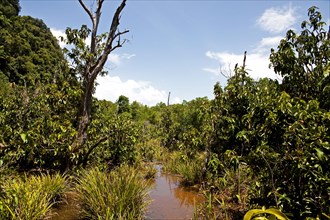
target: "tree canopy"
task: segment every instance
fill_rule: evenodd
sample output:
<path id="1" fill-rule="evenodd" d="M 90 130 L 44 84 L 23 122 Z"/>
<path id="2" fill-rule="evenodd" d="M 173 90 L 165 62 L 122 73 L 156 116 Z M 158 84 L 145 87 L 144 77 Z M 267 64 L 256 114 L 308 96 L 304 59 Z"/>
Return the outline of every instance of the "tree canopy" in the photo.
<path id="1" fill-rule="evenodd" d="M 18 15 L 20 11 L 20 7 L 19 0 L 0 0 L 0 15 L 4 15 L 5 17 L 9 18 L 13 16 L 18 16 Z"/>
<path id="2" fill-rule="evenodd" d="M 0 23 L 1 28 L 0 33 L 0 77 L 6 79 L 10 82 L 19 85 L 31 86 L 40 83 L 40 84 L 54 82 L 64 74 L 68 73 L 68 67 L 61 49 L 56 39 L 52 34 L 50 30 L 42 20 L 30 17 L 31 16 L 18 16 L 18 11 L 9 17 L 0 16 Z M 18 1 L 5 1 L 9 6 L 0 8 L 3 13 L 11 6 L 12 10 L 19 8 Z"/>

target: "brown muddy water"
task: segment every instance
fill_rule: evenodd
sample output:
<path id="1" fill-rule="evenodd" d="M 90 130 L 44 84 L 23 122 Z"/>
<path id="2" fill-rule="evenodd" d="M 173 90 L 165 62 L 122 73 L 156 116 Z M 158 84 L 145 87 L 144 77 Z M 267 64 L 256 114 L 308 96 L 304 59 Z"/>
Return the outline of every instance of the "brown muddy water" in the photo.
<path id="1" fill-rule="evenodd" d="M 194 204 L 200 204 L 203 200 L 202 196 L 199 195 L 191 190 L 185 188 L 180 186 L 179 182 L 180 178 L 169 174 L 162 173 L 161 169 L 161 165 L 154 165 L 158 171 L 157 175 L 151 187 L 149 195 L 152 201 L 144 218 L 148 220 L 153 219 L 161 220 L 182 219 L 192 219 L 194 211 Z M 51 220 L 79 220 L 79 206 L 77 200 L 77 196 L 74 192 L 69 192 L 66 196 L 68 201 L 64 204 L 62 204 L 52 212 Z"/>
<path id="2" fill-rule="evenodd" d="M 149 206 L 148 212 L 146 214 L 146 219 L 190 219 L 193 217 L 194 209 L 194 204 L 198 204 L 202 202 L 203 198 L 198 194 L 184 188 L 179 185 L 179 177 L 167 174 L 161 172 L 161 165 L 155 165 L 158 172 L 155 181 L 154 185 L 151 190 L 149 195 L 152 200 L 152 202 Z"/>

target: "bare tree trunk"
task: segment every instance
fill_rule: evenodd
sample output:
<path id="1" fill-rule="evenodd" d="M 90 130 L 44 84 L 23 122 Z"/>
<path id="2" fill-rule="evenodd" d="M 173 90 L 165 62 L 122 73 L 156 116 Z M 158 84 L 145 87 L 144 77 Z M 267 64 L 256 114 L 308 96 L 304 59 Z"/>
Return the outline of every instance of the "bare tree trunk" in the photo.
<path id="1" fill-rule="evenodd" d="M 89 53 L 90 57 L 86 61 L 82 75 L 83 81 L 83 94 L 81 100 L 81 104 L 78 115 L 78 131 L 77 138 L 72 148 L 72 152 L 75 153 L 79 151 L 83 147 L 87 140 L 87 131 L 91 118 L 91 111 L 92 97 L 94 89 L 95 81 L 98 75 L 102 70 L 107 60 L 109 54 L 117 48 L 122 46 L 125 42 L 125 39 L 121 41 L 120 36 L 128 32 L 128 30 L 122 31 L 118 31 L 119 22 L 121 13 L 126 4 L 126 0 L 122 0 L 113 17 L 109 32 L 108 33 L 106 38 L 104 47 L 100 53 L 100 48 L 98 48 L 97 35 L 98 28 L 99 22 L 101 15 L 101 10 L 104 0 L 96 0 L 97 5 L 95 12 L 88 8 L 82 0 L 78 0 L 81 5 L 91 19 L 93 27 L 92 27 L 90 48 Z"/>
<path id="2" fill-rule="evenodd" d="M 87 82 L 84 88 L 84 92 L 81 99 L 81 104 L 79 112 L 78 129 L 78 133 L 76 147 L 75 145 L 74 151 L 78 150 L 79 146 L 83 146 L 85 143 L 87 139 L 87 129 L 90 121 L 91 113 L 91 109 L 93 89 L 93 84 L 88 86 Z"/>
<path id="3" fill-rule="evenodd" d="M 203 167 L 202 172 L 202 179 L 205 180 L 206 178 L 207 171 L 209 166 L 209 163 L 211 155 L 211 147 L 213 140 L 213 138 L 211 134 L 208 138 L 208 141 L 206 146 L 205 147 L 205 158 Z M 212 129 L 210 133 L 213 134 L 214 130 L 215 130 L 214 127 L 214 121 L 212 119 L 212 115 L 211 118 L 211 123 Z"/>

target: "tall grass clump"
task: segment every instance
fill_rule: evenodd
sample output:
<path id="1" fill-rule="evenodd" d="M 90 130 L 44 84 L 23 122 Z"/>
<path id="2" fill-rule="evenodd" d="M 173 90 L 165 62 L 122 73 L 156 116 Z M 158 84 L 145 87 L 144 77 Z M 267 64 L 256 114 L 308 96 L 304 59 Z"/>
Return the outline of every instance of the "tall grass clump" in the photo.
<path id="1" fill-rule="evenodd" d="M 188 159 L 178 164 L 177 171 L 183 178 L 182 184 L 187 185 L 192 185 L 200 183 L 202 181 L 203 169 L 203 161 L 201 161 L 196 158 L 194 159 Z"/>
<path id="2" fill-rule="evenodd" d="M 80 176 L 78 177 L 77 186 L 78 197 L 81 203 L 82 211 L 86 218 L 91 219 L 142 219 L 145 211 L 149 202 L 147 198 L 148 194 L 148 187 L 147 183 L 139 173 L 133 168 L 125 165 L 114 170 L 109 173 L 102 172 L 97 168 L 93 168 L 89 170 L 84 170 Z"/>
<path id="3" fill-rule="evenodd" d="M 147 178 L 147 180 L 156 178 L 158 171 L 155 166 L 154 164 L 143 163 L 143 164 L 139 165 L 141 166 L 137 168 L 142 171 L 141 172 L 141 173 L 146 180 Z"/>
<path id="4" fill-rule="evenodd" d="M 193 185 L 201 182 L 202 180 L 203 171 L 204 163 L 204 156 L 203 154 L 199 154 L 193 157 L 194 158 L 188 158 L 185 154 L 181 153 L 183 152 L 173 151 L 169 157 L 168 155 L 168 157 L 164 164 L 164 171 L 167 172 L 180 175 L 182 178 L 181 184 L 186 185 Z"/>
<path id="5" fill-rule="evenodd" d="M 215 220 L 219 219 L 228 220 L 230 219 L 227 212 L 221 213 L 220 210 L 225 205 L 224 201 L 220 201 L 217 197 L 217 195 L 207 191 L 203 191 L 203 194 L 205 199 L 203 203 L 196 205 L 195 203 L 194 208 L 194 212 L 193 219 L 196 220 Z"/>
<path id="6" fill-rule="evenodd" d="M 164 153 L 164 157 L 162 161 L 164 165 L 163 167 L 163 171 L 167 173 L 178 174 L 179 174 L 178 169 L 177 169 L 180 164 L 184 161 L 182 157 L 182 153 L 178 151 L 174 151 L 170 152 L 166 151 L 166 153 Z"/>
<path id="7" fill-rule="evenodd" d="M 0 196 L 0 219 L 18 219 L 22 220 L 39 219 L 44 219 L 49 213 L 52 206 L 56 204 L 67 189 L 67 184 L 66 177 L 64 177 L 59 174 L 51 175 L 47 174 L 43 174 L 38 176 L 29 176 L 25 175 L 21 177 L 8 176 L 1 184 L 2 192 Z"/>

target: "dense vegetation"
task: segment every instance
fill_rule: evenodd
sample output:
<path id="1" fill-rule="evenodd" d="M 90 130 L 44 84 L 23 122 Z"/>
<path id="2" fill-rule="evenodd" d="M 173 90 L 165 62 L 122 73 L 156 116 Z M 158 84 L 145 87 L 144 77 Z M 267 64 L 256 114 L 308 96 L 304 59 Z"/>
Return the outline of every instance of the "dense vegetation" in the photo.
<path id="1" fill-rule="evenodd" d="M 325 30 L 325 24 L 316 7 L 311 7 L 308 12 L 309 19 L 301 24 L 301 32 L 289 31 L 277 48 L 271 51 L 270 62 L 276 73 L 284 77 L 281 82 L 265 78 L 257 80 L 252 79 L 245 68 L 245 58 L 241 67 L 237 66 L 224 88 L 217 83 L 214 87 L 214 99 L 198 98 L 181 104 L 167 105 L 162 102 L 150 108 L 135 101 L 131 103 L 127 96 L 119 96 L 117 102 L 93 99 L 91 103 L 91 116 L 83 146 L 72 150 L 77 141 L 81 100 L 85 85 L 78 72 L 83 68 L 81 63 L 70 68 L 63 52 L 47 26 L 40 20 L 27 16 L 19 16 L 20 7 L 18 0 L 1 0 L 0 11 L 0 205 L 0 217 L 16 219 L 39 219 L 50 215 L 52 208 L 62 199 L 65 192 L 72 187 L 77 191 L 85 217 L 93 219 L 132 218 L 143 218 L 147 185 L 143 177 L 153 176 L 153 170 L 143 164 L 148 161 L 164 162 L 164 171 L 180 174 L 183 178 L 183 184 L 190 185 L 200 184 L 210 204 L 199 207 L 196 218 L 226 218 L 240 219 L 248 209 L 264 206 L 279 209 L 293 219 L 324 218 L 330 214 L 330 98 L 330 33 Z M 84 26 L 79 30 L 67 30 L 77 48 L 89 30 Z M 123 190 L 128 193 L 125 201 L 111 200 Z M 78 64 L 80 52 L 74 56 L 74 50 L 65 52 Z M 72 178 L 61 176 L 57 172 L 72 174 Z M 37 208 L 34 201 L 42 201 Z"/>

